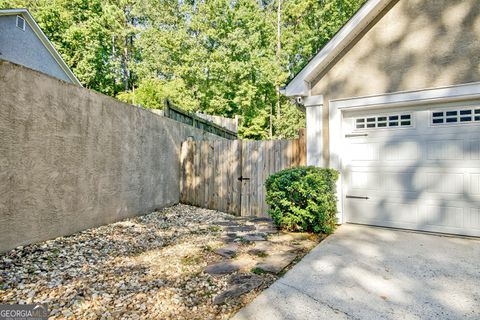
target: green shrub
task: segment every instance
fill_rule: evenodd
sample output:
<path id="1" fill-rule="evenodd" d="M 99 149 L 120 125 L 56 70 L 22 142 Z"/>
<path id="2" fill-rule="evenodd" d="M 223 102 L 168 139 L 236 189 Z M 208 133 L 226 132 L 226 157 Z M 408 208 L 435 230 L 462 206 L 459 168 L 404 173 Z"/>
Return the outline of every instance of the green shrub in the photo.
<path id="1" fill-rule="evenodd" d="M 267 180 L 265 184 L 267 193 L 266 200 L 270 207 L 269 212 L 276 225 L 282 228 L 293 231 L 312 231 L 318 233 L 330 233 L 334 231 L 336 224 L 336 181 L 338 178 L 338 173 L 336 170 L 313 167 L 295 167 L 297 168 L 286 169 L 271 175 Z"/>

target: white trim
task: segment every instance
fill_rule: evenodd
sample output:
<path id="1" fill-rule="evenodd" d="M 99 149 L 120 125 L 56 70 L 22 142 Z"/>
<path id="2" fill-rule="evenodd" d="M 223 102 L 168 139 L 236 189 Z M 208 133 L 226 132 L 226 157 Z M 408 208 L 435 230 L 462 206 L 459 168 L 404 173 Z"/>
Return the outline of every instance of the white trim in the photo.
<path id="1" fill-rule="evenodd" d="M 6 9 L 0 10 L 0 16 L 13 15 L 21 15 L 32 29 L 43 44 L 62 69 L 73 83 L 82 86 L 82 85 L 75 75 L 67 65 L 61 56 L 38 25 L 27 9 L 21 8 L 19 9 Z"/>
<path id="2" fill-rule="evenodd" d="M 306 108 L 306 128 L 307 144 L 306 148 L 307 154 L 307 165 L 312 166 L 325 167 L 324 155 L 323 136 L 323 105 L 314 105 Z"/>
<path id="3" fill-rule="evenodd" d="M 16 17 L 16 27 L 23 31 L 25 31 L 25 26 L 26 22 L 24 18 L 22 16 L 18 15 Z M 23 22 L 23 27 L 20 27 L 19 24 L 19 20 L 22 20 Z"/>
<path id="4" fill-rule="evenodd" d="M 340 172 L 339 178 L 337 182 L 337 220 L 340 225 L 345 222 L 343 203 L 343 161 L 342 157 L 343 151 L 343 139 L 342 135 L 343 129 L 342 130 L 343 117 L 342 112 L 338 108 L 334 108 L 329 103 L 329 159 L 328 163 L 329 167 L 335 169 Z"/>
<path id="5" fill-rule="evenodd" d="M 423 89 L 419 90 L 399 92 L 380 95 L 369 96 L 352 98 L 333 100 L 330 101 L 330 106 L 344 110 L 345 109 L 357 109 L 393 107 L 437 103 L 443 102 L 442 103 L 476 99 L 480 98 L 480 82 L 475 82 L 475 83 Z"/>
<path id="6" fill-rule="evenodd" d="M 289 82 L 285 89 L 285 96 L 307 96 L 309 93 L 309 84 L 316 76 L 322 72 L 327 65 L 351 43 L 359 33 L 361 33 L 378 15 L 378 14 L 388 6 L 392 0 L 368 0 L 361 8 L 314 57 L 300 72 L 293 80 Z"/>
<path id="7" fill-rule="evenodd" d="M 306 107 L 317 106 L 323 105 L 324 103 L 324 99 L 323 95 L 316 95 L 314 96 L 308 96 L 303 99 L 304 101 L 303 105 Z"/>

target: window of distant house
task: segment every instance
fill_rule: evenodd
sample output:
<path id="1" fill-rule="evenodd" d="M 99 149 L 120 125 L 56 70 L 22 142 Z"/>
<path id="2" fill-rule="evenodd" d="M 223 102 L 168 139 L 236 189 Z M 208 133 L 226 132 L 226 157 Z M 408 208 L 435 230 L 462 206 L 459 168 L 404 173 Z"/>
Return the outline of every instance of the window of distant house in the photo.
<path id="1" fill-rule="evenodd" d="M 25 18 L 24 20 L 21 16 L 17 16 L 16 19 L 16 26 L 22 30 L 25 31 Z"/>

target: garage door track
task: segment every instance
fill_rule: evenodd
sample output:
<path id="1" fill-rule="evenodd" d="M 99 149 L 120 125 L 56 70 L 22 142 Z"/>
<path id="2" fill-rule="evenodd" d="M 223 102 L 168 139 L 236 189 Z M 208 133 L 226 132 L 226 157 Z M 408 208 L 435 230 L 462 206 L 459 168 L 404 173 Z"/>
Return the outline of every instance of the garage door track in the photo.
<path id="1" fill-rule="evenodd" d="M 442 236 L 348 224 L 340 227 L 335 234 L 327 238 L 284 276 L 238 313 L 233 319 L 386 319 L 480 319 L 480 240 Z"/>

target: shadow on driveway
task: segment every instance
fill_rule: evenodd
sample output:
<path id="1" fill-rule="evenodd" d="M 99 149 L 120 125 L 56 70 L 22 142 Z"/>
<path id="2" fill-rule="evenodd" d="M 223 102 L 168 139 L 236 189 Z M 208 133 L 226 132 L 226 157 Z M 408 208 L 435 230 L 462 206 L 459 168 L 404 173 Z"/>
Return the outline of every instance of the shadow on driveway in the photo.
<path id="1" fill-rule="evenodd" d="M 251 303 L 234 316 L 233 320 L 256 319 L 426 319 L 480 319 L 480 239 L 459 238 L 356 225 L 347 224 L 340 227 L 335 234 L 326 239 L 285 275 L 260 295 Z"/>

